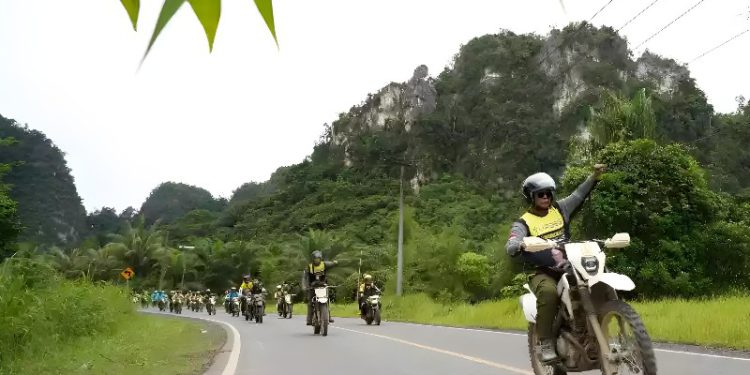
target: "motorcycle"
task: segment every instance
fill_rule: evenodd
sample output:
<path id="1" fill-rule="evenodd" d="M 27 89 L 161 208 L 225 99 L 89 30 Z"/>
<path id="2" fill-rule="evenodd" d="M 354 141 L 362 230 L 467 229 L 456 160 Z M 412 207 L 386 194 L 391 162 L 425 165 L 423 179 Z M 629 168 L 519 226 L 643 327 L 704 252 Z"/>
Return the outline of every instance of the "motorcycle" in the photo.
<path id="1" fill-rule="evenodd" d="M 181 297 L 176 297 L 174 301 L 173 300 L 174 309 L 174 313 L 178 314 L 182 314 L 182 309 L 183 301 Z"/>
<path id="2" fill-rule="evenodd" d="M 370 296 L 366 299 L 364 308 L 365 312 L 364 319 L 367 325 L 371 325 L 374 321 L 376 325 L 381 325 L 381 309 L 382 307 L 380 301 L 381 297 L 378 293 Z"/>
<path id="3" fill-rule="evenodd" d="M 205 308 L 209 316 L 211 315 L 215 315 L 216 313 L 216 309 L 215 305 L 216 303 L 216 299 L 214 296 L 210 296 L 207 300 Z"/>
<path id="4" fill-rule="evenodd" d="M 240 307 L 239 298 L 237 297 L 232 297 L 230 301 L 230 313 L 234 316 L 239 316 L 240 312 Z"/>
<path id="5" fill-rule="evenodd" d="M 254 319 L 256 323 L 263 323 L 264 310 L 265 304 L 265 300 L 263 294 L 259 293 L 260 294 L 253 294 L 249 299 L 249 303 L 248 307 L 249 313 L 249 319 Z"/>
<path id="6" fill-rule="evenodd" d="M 314 294 L 311 302 L 313 310 L 312 319 L 312 323 L 314 330 L 314 334 L 320 334 L 323 336 L 327 336 L 328 332 L 328 327 L 330 315 L 329 306 L 328 285 L 323 285 L 321 286 L 317 286 L 313 288 Z"/>
<path id="7" fill-rule="evenodd" d="M 292 311 L 293 310 L 292 297 L 289 293 L 284 293 L 284 295 L 280 303 L 281 311 L 280 310 L 280 315 L 284 318 L 292 319 Z"/>
<path id="8" fill-rule="evenodd" d="M 554 241 L 533 237 L 524 238 L 525 251 L 536 252 L 555 248 L 564 250 L 568 261 L 558 285 L 557 291 L 561 301 L 560 307 L 553 326 L 555 331 L 558 360 L 553 363 L 542 363 L 536 353 L 539 342 L 535 328 L 536 310 L 536 298 L 527 283 L 524 288 L 530 292 L 521 296 L 520 300 L 524 315 L 528 323 L 528 341 L 531 364 L 536 375 L 549 374 L 556 375 L 600 369 L 603 375 L 621 375 L 626 374 L 657 375 L 657 368 L 651 340 L 638 314 L 630 305 L 618 298 L 617 291 L 629 291 L 635 289 L 635 284 L 628 276 L 610 272 L 605 267 L 606 255 L 600 246 L 610 249 L 624 248 L 630 244 L 630 236 L 626 233 L 619 233 L 607 240 L 594 240 L 579 242 Z"/>

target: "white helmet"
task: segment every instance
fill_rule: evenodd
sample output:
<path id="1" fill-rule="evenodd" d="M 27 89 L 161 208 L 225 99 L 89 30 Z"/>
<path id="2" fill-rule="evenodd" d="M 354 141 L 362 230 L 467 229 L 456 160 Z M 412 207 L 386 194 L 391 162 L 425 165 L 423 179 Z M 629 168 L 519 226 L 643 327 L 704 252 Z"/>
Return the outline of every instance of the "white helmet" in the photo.
<path id="1" fill-rule="evenodd" d="M 540 172 L 532 175 L 528 177 L 523 181 L 522 190 L 523 195 L 527 202 L 532 202 L 533 196 L 538 191 L 548 190 L 554 193 L 556 188 L 555 180 L 549 175 L 546 173 Z"/>

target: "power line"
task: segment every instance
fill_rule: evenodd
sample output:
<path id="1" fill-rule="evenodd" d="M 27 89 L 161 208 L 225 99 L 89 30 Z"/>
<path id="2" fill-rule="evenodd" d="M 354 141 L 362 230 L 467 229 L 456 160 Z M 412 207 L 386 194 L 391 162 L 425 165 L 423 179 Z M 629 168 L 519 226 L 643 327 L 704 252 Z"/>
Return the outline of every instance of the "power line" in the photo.
<path id="1" fill-rule="evenodd" d="M 656 3 L 660 0 L 654 0 L 637 14 L 615 31 L 618 32 L 627 26 L 632 22 L 639 17 Z"/>
<path id="2" fill-rule="evenodd" d="M 659 30 L 650 36 L 635 47 L 634 50 L 636 50 L 643 45 L 662 32 L 694 9 L 706 0 L 701 0 L 689 8 L 687 10 L 671 21 Z"/>
<path id="3" fill-rule="evenodd" d="M 590 17 L 587 22 L 591 23 L 596 16 L 597 16 L 611 4 L 614 0 L 609 0 L 606 4 L 602 6 L 599 10 Z M 540 61 L 538 65 L 540 65 L 540 66 L 549 58 L 552 53 L 552 49 L 550 49 Z M 571 34 L 570 38 L 574 37 L 583 30 L 583 25 L 579 25 L 578 29 L 577 29 Z"/>
<path id="4" fill-rule="evenodd" d="M 689 64 L 709 54 L 739 37 L 746 33 L 750 32 L 750 28 L 747 29 L 736 34 L 725 41 L 714 47 L 704 52 L 687 63 Z"/>

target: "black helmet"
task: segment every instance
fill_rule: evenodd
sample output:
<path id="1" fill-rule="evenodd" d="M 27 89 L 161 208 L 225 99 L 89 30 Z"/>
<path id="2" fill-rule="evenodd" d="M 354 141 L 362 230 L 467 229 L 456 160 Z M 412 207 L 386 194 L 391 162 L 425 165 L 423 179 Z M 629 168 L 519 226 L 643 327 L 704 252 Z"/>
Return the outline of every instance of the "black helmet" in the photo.
<path id="1" fill-rule="evenodd" d="M 547 173 L 539 172 L 528 177 L 523 181 L 522 190 L 523 195 L 527 202 L 531 203 L 533 200 L 533 195 L 540 191 L 550 191 L 554 194 L 556 187 L 554 179 L 549 175 Z"/>
<path id="2" fill-rule="evenodd" d="M 321 251 L 317 250 L 312 252 L 311 257 L 313 259 L 323 259 L 323 255 Z"/>

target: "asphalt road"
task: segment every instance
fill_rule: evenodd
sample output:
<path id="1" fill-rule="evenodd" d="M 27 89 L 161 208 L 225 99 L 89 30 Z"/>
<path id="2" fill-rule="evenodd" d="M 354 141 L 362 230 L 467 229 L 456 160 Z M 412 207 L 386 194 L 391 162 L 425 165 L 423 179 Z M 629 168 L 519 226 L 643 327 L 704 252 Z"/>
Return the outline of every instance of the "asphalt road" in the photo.
<path id="1" fill-rule="evenodd" d="M 532 374 L 528 359 L 525 335 L 517 333 L 442 327 L 403 323 L 385 322 L 380 326 L 367 326 L 362 320 L 338 318 L 330 327 L 328 337 L 313 335 L 312 328 L 305 325 L 303 317 L 299 315 L 290 320 L 280 318 L 269 313 L 261 325 L 225 314 L 222 309 L 216 315 L 209 318 L 205 312 L 201 314 L 185 311 L 182 316 L 207 318 L 228 323 L 239 333 L 240 349 L 235 375 L 282 374 L 308 375 L 365 374 L 389 375 L 408 374 L 495 375 Z M 750 357 L 742 353 L 731 353 L 724 355 L 687 351 L 691 348 L 659 348 L 656 353 L 659 373 L 665 375 L 750 375 Z"/>

